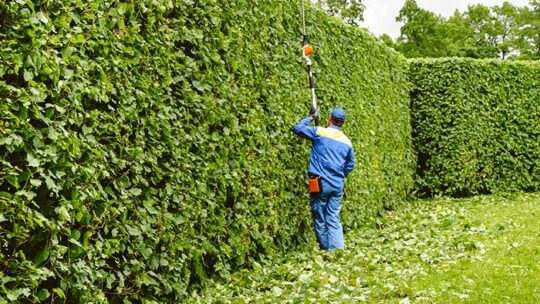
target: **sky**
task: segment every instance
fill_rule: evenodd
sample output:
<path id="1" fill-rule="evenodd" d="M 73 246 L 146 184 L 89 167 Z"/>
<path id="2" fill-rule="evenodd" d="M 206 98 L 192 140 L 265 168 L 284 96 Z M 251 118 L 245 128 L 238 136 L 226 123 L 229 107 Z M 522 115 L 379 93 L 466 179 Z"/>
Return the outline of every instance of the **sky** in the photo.
<path id="1" fill-rule="evenodd" d="M 368 30 L 378 37 L 384 33 L 395 39 L 399 36 L 401 24 L 397 23 L 394 19 L 399 15 L 399 11 L 403 6 L 406 0 L 364 0 L 363 2 L 366 8 L 364 14 L 364 21 L 361 26 L 370 29 Z M 418 6 L 443 16 L 448 17 L 452 15 L 457 8 L 461 12 L 466 11 L 468 5 L 475 4 L 483 4 L 489 6 L 502 5 L 503 0 L 416 0 Z M 530 0 L 506 0 L 516 6 L 526 6 Z"/>

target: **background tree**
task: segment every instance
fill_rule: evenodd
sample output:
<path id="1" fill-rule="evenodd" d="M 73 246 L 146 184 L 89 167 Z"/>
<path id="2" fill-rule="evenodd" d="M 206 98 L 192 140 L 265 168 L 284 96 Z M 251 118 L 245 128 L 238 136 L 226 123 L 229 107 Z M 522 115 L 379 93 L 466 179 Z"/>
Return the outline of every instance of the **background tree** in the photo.
<path id="1" fill-rule="evenodd" d="M 518 25 L 517 21 L 519 12 L 518 8 L 514 6 L 510 3 L 505 1 L 502 6 L 495 6 L 492 10 L 495 33 L 496 48 L 497 48 L 500 59 L 505 59 L 510 56 L 514 56 L 519 53 L 517 41 L 517 37 Z"/>
<path id="2" fill-rule="evenodd" d="M 456 11 L 452 16 L 446 19 L 418 6 L 415 0 L 407 0 L 396 20 L 403 23 L 400 37 L 396 40 L 395 48 L 408 57 L 450 57 L 454 56 L 478 58 L 523 59 L 539 59 L 540 39 L 540 0 L 531 0 L 528 7 L 517 7 L 506 1 L 500 6 L 489 7 L 484 5 L 470 5 L 464 13 Z"/>
<path id="3" fill-rule="evenodd" d="M 470 57 L 471 53 L 474 52 L 475 46 L 475 42 L 473 38 L 473 31 L 468 24 L 464 14 L 456 10 L 452 16 L 447 21 L 442 23 L 441 27 L 442 47 L 444 47 L 445 56 L 450 57 Z"/>
<path id="4" fill-rule="evenodd" d="M 362 0 L 315 0 L 314 3 L 321 8 L 326 11 L 329 15 L 338 17 L 342 18 L 345 23 L 354 25 L 359 26 L 363 20 L 363 15 L 365 8 Z"/>
<path id="5" fill-rule="evenodd" d="M 518 17 L 517 43 L 519 46 L 520 54 L 518 58 L 523 59 L 540 60 L 540 1 L 534 0 L 530 2 L 529 7 L 521 8 Z"/>
<path id="6" fill-rule="evenodd" d="M 491 10 L 488 6 L 482 5 L 469 5 L 467 10 L 463 15 L 463 21 L 467 30 L 461 35 L 460 42 L 458 42 L 464 51 L 464 57 L 481 58 L 496 58 L 498 53 L 497 48 L 496 30 L 494 24 L 495 20 L 491 14 Z"/>
<path id="7" fill-rule="evenodd" d="M 440 57 L 446 55 L 443 45 L 442 33 L 442 23 L 444 19 L 440 16 L 419 7 L 415 0 L 407 0 L 401 10 L 399 15 L 395 20 L 404 24 L 401 28 L 401 34 L 397 41 L 396 49 L 404 54 L 408 57 Z"/>

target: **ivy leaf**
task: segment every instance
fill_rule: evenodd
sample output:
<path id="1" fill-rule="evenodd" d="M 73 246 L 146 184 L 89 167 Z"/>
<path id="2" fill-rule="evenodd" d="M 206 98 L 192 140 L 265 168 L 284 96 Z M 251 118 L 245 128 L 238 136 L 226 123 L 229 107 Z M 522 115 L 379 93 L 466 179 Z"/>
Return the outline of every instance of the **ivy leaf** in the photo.
<path id="1" fill-rule="evenodd" d="M 36 257 L 34 259 L 34 263 L 39 266 L 49 258 L 50 250 L 50 246 L 47 244 L 44 248 L 44 249 L 40 251 Z"/>
<path id="2" fill-rule="evenodd" d="M 28 201 L 32 201 L 37 195 L 36 193 L 31 191 L 25 190 L 21 190 L 16 192 L 16 195 L 21 196 L 22 196 L 26 197 Z"/>
<path id="3" fill-rule="evenodd" d="M 34 75 L 32 71 L 25 69 L 23 75 L 24 80 L 27 82 L 28 82 L 34 79 Z"/>
<path id="4" fill-rule="evenodd" d="M 19 299 L 20 296 L 29 296 L 31 291 L 30 292 L 30 288 L 24 287 L 25 288 L 20 288 L 9 290 L 7 290 L 7 299 L 11 301 L 15 301 Z"/>
<path id="5" fill-rule="evenodd" d="M 50 292 L 46 289 L 42 289 L 38 292 L 37 296 L 40 301 L 44 301 L 45 300 L 50 296 Z"/>
<path id="6" fill-rule="evenodd" d="M 52 126 L 48 128 L 48 137 L 52 140 L 57 140 L 58 138 L 58 134 L 54 128 L 54 126 L 53 128 Z"/>
<path id="7" fill-rule="evenodd" d="M 156 270 L 158 269 L 159 265 L 159 257 L 158 257 L 155 255 L 153 255 L 150 259 L 150 264 L 149 264 L 151 269 Z"/>
<path id="8" fill-rule="evenodd" d="M 38 167 L 40 166 L 40 162 L 39 159 L 35 158 L 32 153 L 28 153 L 27 156 L 27 158 L 28 166 L 33 167 Z"/>
<path id="9" fill-rule="evenodd" d="M 39 11 L 36 15 L 36 16 L 38 19 L 40 21 L 45 24 L 49 23 L 48 22 L 48 19 L 42 11 Z"/>
<path id="10" fill-rule="evenodd" d="M 66 298 L 65 295 L 64 291 L 62 289 L 58 288 L 54 288 L 53 291 L 56 294 L 61 298 L 64 299 Z"/>
<path id="11" fill-rule="evenodd" d="M 141 235 L 141 231 L 138 227 L 129 225 L 126 225 L 126 230 L 127 230 L 129 235 L 134 236 L 136 236 Z"/>
<path id="12" fill-rule="evenodd" d="M 64 206 L 60 206 L 55 209 L 56 213 L 59 215 L 61 220 L 69 222 L 71 219 L 71 217 L 66 207 Z"/>
<path id="13" fill-rule="evenodd" d="M 42 183 L 42 180 L 38 179 L 30 179 L 30 184 L 35 187 L 39 187 Z"/>
<path id="14" fill-rule="evenodd" d="M 7 176 L 6 179 L 8 182 L 10 184 L 17 189 L 20 187 L 18 180 L 18 177 L 16 176 Z"/>

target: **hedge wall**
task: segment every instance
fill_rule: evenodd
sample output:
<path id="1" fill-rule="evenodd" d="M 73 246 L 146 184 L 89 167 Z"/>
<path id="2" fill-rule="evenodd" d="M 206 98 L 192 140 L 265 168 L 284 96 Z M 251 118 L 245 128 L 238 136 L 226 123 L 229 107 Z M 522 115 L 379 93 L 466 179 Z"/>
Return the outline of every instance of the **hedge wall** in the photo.
<path id="1" fill-rule="evenodd" d="M 418 155 L 417 180 L 420 194 L 426 196 L 441 194 L 459 196 L 511 191 L 540 191 L 540 62 L 520 62 L 485 60 L 453 59 L 421 59 L 410 61 L 411 99 L 411 109 L 414 147 Z"/>
<path id="2" fill-rule="evenodd" d="M 45 301 L 93 302 L 148 301 L 174 302 L 186 296 L 191 288 L 271 254 L 314 243 L 304 179 L 310 145 L 302 143 L 292 134 L 292 126 L 307 114 L 310 102 L 305 67 L 299 55 L 301 43 L 299 1 L 273 0 L 201 1 L 139 0 L 135 1 L 19 0 L 0 3 L 0 303 Z M 306 20 L 316 52 L 314 57 L 319 97 L 323 116 L 336 106 L 345 107 L 350 117 L 344 130 L 354 141 L 358 160 L 356 172 L 349 178 L 343 218 L 348 229 L 364 224 L 385 206 L 390 208 L 403 200 L 411 189 L 413 173 L 408 94 L 403 58 L 363 32 L 310 10 Z"/>

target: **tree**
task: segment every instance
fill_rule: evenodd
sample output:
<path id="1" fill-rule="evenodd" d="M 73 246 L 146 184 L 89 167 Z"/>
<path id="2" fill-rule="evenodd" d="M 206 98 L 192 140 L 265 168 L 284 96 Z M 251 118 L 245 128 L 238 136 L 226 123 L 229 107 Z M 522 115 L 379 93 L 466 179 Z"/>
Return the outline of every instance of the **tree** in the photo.
<path id="1" fill-rule="evenodd" d="M 468 57 L 485 58 L 495 58 L 506 59 L 520 55 L 519 32 L 520 27 L 518 23 L 522 9 L 519 8 L 506 1 L 500 6 L 495 6 L 491 8 L 481 5 L 477 5 L 469 6 L 466 15 L 466 21 L 471 29 L 473 34 L 472 38 L 475 42 L 476 49 Z"/>
<path id="2" fill-rule="evenodd" d="M 530 7 L 521 8 L 517 21 L 518 25 L 517 36 L 517 43 L 519 46 L 520 54 L 518 58 L 521 59 L 540 60 L 540 1 L 536 0 L 532 0 L 529 5 Z"/>
<path id="3" fill-rule="evenodd" d="M 518 30 L 517 20 L 518 16 L 518 8 L 506 1 L 505 1 L 502 6 L 496 6 L 493 8 L 494 20 L 494 25 L 496 36 L 496 45 L 501 59 L 505 59 L 511 56 L 515 56 L 519 54 L 518 46 L 517 42 Z"/>
<path id="4" fill-rule="evenodd" d="M 442 23 L 441 28 L 443 42 L 441 43 L 446 50 L 446 56 L 451 57 L 469 57 L 475 48 L 473 37 L 473 31 L 468 24 L 464 14 L 456 10 L 452 16 L 447 21 Z"/>
<path id="5" fill-rule="evenodd" d="M 407 0 L 398 17 L 396 17 L 396 21 L 404 23 L 401 29 L 401 34 L 397 41 L 397 50 L 401 52 L 408 57 L 439 57 L 447 55 L 442 45 L 442 26 L 443 18 L 418 6 L 415 0 Z"/>
<path id="6" fill-rule="evenodd" d="M 531 0 L 528 7 L 517 7 L 506 1 L 500 6 L 489 7 L 484 5 L 469 5 L 466 11 L 462 13 L 457 10 L 448 20 L 441 17 L 419 7 L 414 0 L 407 0 L 396 20 L 404 23 L 401 29 L 401 34 L 396 44 L 396 49 L 408 57 L 430 57 L 453 56 L 479 58 L 522 59 L 540 59 L 540 0 Z"/>
<path id="7" fill-rule="evenodd" d="M 354 25 L 359 26 L 363 20 L 363 15 L 365 8 L 362 0 L 314 0 L 313 2 L 318 6 L 324 10 L 330 15 L 342 18 L 345 23 Z"/>
<path id="8" fill-rule="evenodd" d="M 468 46 L 465 44 L 466 53 L 464 57 L 481 58 L 497 58 L 498 53 L 497 46 L 496 30 L 494 24 L 494 18 L 491 14 L 491 10 L 488 6 L 482 5 L 469 5 L 467 10 L 464 14 L 464 22 L 469 29 L 467 38 L 471 42 Z"/>

